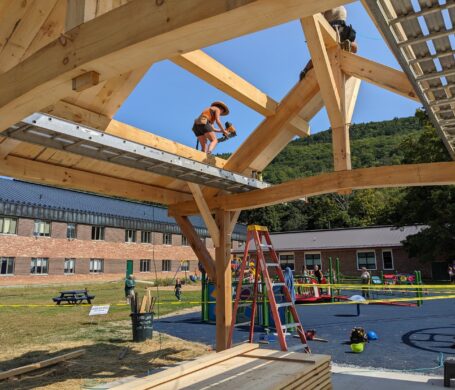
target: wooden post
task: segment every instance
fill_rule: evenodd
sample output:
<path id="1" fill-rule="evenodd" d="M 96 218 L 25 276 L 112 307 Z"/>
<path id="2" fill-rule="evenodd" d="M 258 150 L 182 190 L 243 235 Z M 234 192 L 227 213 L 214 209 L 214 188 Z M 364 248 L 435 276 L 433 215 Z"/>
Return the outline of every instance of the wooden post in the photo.
<path id="1" fill-rule="evenodd" d="M 230 224 L 231 216 L 229 211 L 216 210 L 216 219 L 220 234 L 219 246 L 215 250 L 216 273 L 217 277 L 216 286 L 216 348 L 217 352 L 224 350 L 228 348 L 228 342 L 229 330 L 232 318 L 232 279 L 230 262 L 231 250 L 231 237 Z"/>

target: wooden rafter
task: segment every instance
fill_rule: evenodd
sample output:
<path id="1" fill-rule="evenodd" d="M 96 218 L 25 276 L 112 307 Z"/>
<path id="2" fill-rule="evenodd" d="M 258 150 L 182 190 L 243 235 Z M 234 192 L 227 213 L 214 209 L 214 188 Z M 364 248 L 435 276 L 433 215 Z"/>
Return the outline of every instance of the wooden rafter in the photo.
<path id="1" fill-rule="evenodd" d="M 272 0 L 240 0 L 233 3 L 222 0 L 212 0 L 208 8 L 205 0 L 191 0 L 183 2 L 179 0 L 169 0 L 163 3 L 138 0 L 134 0 L 81 25 L 66 33 L 65 37 L 50 44 L 22 62 L 20 67 L 15 67 L 0 76 L 0 128 L 5 128 L 17 122 L 41 106 L 53 104 L 59 100 L 72 95 L 70 81 L 81 74 L 91 70 L 100 73 L 100 81 L 107 80 L 132 69 L 221 41 L 239 36 L 308 15 L 342 4 L 342 0 L 325 0 L 317 2 L 309 0 L 283 0 L 279 2 Z M 230 28 L 218 28 L 221 24 Z"/>
<path id="2" fill-rule="evenodd" d="M 274 115 L 279 103 L 241 77 L 211 57 L 201 50 L 197 50 L 171 59 L 173 62 L 210 84 L 241 102 L 266 117 Z M 301 117 L 297 116 L 292 119 L 290 124 L 294 130 L 295 134 L 301 136 L 305 136 L 309 135 L 309 125 L 307 121 Z"/>
<path id="3" fill-rule="evenodd" d="M 344 73 L 353 76 L 400 95 L 416 101 L 420 101 L 419 100 L 414 90 L 405 73 L 357 55 L 355 54 L 343 51 L 341 54 L 341 67 Z"/>
<path id="4" fill-rule="evenodd" d="M 194 183 L 188 182 L 188 186 L 193 194 L 194 200 L 198 207 L 200 213 L 203 219 L 212 239 L 214 246 L 217 247 L 220 245 L 220 232 L 218 227 L 208 207 L 205 199 L 201 189 L 199 185 Z"/>
<path id="5" fill-rule="evenodd" d="M 0 175 L 8 176 L 12 177 L 55 186 L 79 190 L 114 196 L 141 201 L 155 202 L 165 204 L 180 202 L 191 199 L 191 195 L 184 193 L 128 180 L 77 169 L 59 166 L 52 163 L 47 163 L 9 155 L 0 163 Z M 4 154 L 3 143 L 0 143 L 0 155 Z"/>
<path id="6" fill-rule="evenodd" d="M 293 180 L 264 189 L 252 191 L 247 193 L 228 195 L 221 195 L 206 201 L 211 209 L 237 210 L 250 209 L 296 200 L 302 198 L 337 192 L 344 189 L 360 189 L 414 186 L 455 185 L 455 162 L 401 165 L 376 167 L 334 172 Z M 175 214 L 189 215 L 199 213 L 193 201 L 178 205 L 170 206 L 170 213 Z"/>
<path id="7" fill-rule="evenodd" d="M 196 255 L 206 271 L 211 280 L 216 281 L 216 271 L 215 262 L 204 244 L 201 239 L 198 235 L 190 221 L 187 217 L 181 216 L 175 216 L 175 219 L 179 226 L 182 232 L 188 240 L 189 243 Z"/>

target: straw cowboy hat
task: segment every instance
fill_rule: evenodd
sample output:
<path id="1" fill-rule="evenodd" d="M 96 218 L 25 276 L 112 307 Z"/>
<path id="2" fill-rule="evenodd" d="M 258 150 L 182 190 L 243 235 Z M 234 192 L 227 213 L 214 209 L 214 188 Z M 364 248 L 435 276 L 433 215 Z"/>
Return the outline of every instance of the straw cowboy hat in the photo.
<path id="1" fill-rule="evenodd" d="M 229 113 L 229 109 L 227 105 L 224 102 L 220 101 L 216 101 L 212 103 L 211 102 L 211 106 L 215 106 L 223 110 L 223 113 L 219 114 L 223 116 L 230 114 Z"/>

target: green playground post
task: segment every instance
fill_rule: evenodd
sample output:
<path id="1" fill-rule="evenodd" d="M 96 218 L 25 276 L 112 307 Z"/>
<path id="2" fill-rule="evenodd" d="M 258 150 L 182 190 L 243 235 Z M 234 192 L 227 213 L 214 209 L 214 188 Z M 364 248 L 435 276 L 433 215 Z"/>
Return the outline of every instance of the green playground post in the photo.
<path id="1" fill-rule="evenodd" d="M 263 283 L 263 304 L 262 302 L 263 308 L 263 317 L 264 327 L 268 328 L 270 326 L 269 317 L 269 305 L 267 299 L 267 288 L 265 283 Z"/>
<path id="2" fill-rule="evenodd" d="M 381 269 L 380 276 L 382 285 L 383 283 L 384 285 L 384 273 Z"/>
<path id="3" fill-rule="evenodd" d="M 204 322 L 208 322 L 208 298 L 207 294 L 208 290 L 208 284 L 205 271 L 202 271 L 201 290 L 201 303 L 202 301 L 201 308 L 201 313 L 202 321 Z"/>
<path id="4" fill-rule="evenodd" d="M 329 257 L 329 282 L 332 286 L 334 283 L 333 276 L 333 270 L 332 257 Z M 333 288 L 334 287 L 330 286 L 330 291 L 331 301 L 334 302 Z"/>
<path id="5" fill-rule="evenodd" d="M 340 264 L 340 260 L 338 256 L 336 259 L 336 282 L 337 284 L 341 284 L 341 279 Z M 337 295 L 340 296 L 340 289 L 337 289 Z"/>

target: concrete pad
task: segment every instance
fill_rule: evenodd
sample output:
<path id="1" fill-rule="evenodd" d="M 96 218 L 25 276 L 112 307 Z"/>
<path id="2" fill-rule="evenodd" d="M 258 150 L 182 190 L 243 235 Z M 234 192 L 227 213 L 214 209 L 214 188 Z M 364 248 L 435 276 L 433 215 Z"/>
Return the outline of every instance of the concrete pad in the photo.
<path id="1" fill-rule="evenodd" d="M 371 368 L 365 368 L 353 366 L 343 366 L 332 364 L 332 382 L 334 390 L 365 390 L 419 390 L 443 388 L 443 376 L 433 376 L 427 375 L 383 370 Z"/>

